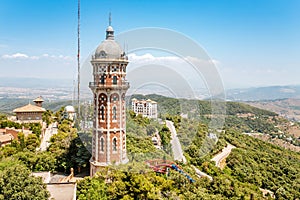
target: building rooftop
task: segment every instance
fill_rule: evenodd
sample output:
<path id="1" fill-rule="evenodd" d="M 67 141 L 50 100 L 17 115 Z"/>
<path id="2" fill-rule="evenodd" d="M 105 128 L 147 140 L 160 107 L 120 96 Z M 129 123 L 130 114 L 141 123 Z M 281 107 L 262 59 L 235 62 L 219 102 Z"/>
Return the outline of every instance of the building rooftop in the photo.
<path id="1" fill-rule="evenodd" d="M 157 103 L 157 102 L 150 99 L 149 99 L 145 101 L 150 102 L 153 104 Z"/>
<path id="2" fill-rule="evenodd" d="M 2 134 L 4 135 L 0 135 L 0 141 L 1 143 L 13 140 L 15 138 L 10 134 Z"/>
<path id="3" fill-rule="evenodd" d="M 62 183 L 58 184 L 47 184 L 47 189 L 50 193 L 51 195 L 50 199 L 61 200 L 71 200 L 76 199 L 76 183 Z"/>
<path id="4" fill-rule="evenodd" d="M 114 39 L 114 31 L 112 27 L 110 26 L 108 26 L 106 30 L 106 38 L 97 48 L 95 52 L 94 57 L 96 59 L 109 59 L 107 60 L 114 59 L 126 59 L 125 54 L 121 47 L 120 46 Z"/>
<path id="5" fill-rule="evenodd" d="M 46 109 L 41 107 L 29 104 L 22 107 L 18 108 L 17 108 L 13 110 L 14 113 L 27 112 L 45 112 L 46 110 Z"/>
<path id="6" fill-rule="evenodd" d="M 44 101 L 40 95 L 38 98 L 37 96 L 37 98 L 32 101 L 34 102 L 43 102 Z"/>
<path id="7" fill-rule="evenodd" d="M 47 185 L 47 189 L 50 193 L 51 197 L 48 199 L 63 200 L 76 200 L 76 180 L 73 176 L 73 172 L 68 176 L 61 174 L 57 174 L 53 175 L 49 172 L 33 172 L 32 175 L 36 177 L 41 177 L 44 183 Z"/>
<path id="8" fill-rule="evenodd" d="M 117 42 L 113 40 L 104 40 L 97 48 L 95 53 L 95 57 L 98 58 L 116 59 L 118 59 L 122 57 L 123 52 L 121 48 Z"/>
<path id="9" fill-rule="evenodd" d="M 43 181 L 43 183 L 47 183 L 46 184 L 50 182 L 51 178 L 51 174 L 50 171 L 45 171 L 47 172 L 32 172 L 32 175 L 36 177 L 41 177 Z"/>
<path id="10" fill-rule="evenodd" d="M 64 110 L 65 110 L 65 112 L 71 113 L 75 113 L 75 108 L 73 106 L 69 105 L 67 106 L 66 106 Z"/>
<path id="11" fill-rule="evenodd" d="M 137 100 L 135 97 L 134 99 L 133 97 L 132 102 L 143 103 L 148 103 L 157 104 L 157 102 L 150 99 L 144 100 Z"/>
<path id="12" fill-rule="evenodd" d="M 27 137 L 29 134 L 32 134 L 32 131 L 27 128 L 26 130 L 25 128 L 19 129 L 14 128 L 16 127 L 13 127 L 9 128 L 11 127 L 7 127 L 5 128 L 3 133 L 6 134 L 11 134 L 15 137 L 17 137 L 16 135 L 21 132 Z M 2 131 L 1 129 L 0 131 Z"/>

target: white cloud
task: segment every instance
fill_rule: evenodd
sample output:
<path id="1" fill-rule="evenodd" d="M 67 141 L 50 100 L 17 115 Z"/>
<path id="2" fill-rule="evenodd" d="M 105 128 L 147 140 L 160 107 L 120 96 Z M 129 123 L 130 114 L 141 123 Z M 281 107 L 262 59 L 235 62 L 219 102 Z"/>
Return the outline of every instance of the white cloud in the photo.
<path id="1" fill-rule="evenodd" d="M 185 61 L 202 65 L 219 65 L 220 63 L 218 60 L 214 59 L 208 59 L 206 60 L 195 57 L 187 56 L 188 57 L 169 56 L 162 56 L 156 57 L 149 53 L 148 53 L 141 55 L 137 55 L 133 53 L 132 53 L 128 55 L 130 62 L 137 63 L 147 63 L 151 62 L 152 64 L 165 63 L 171 63 L 182 64 L 187 62 Z"/>
<path id="2" fill-rule="evenodd" d="M 17 77 L 15 76 L 24 77 L 35 77 L 56 78 L 72 78 L 74 73 L 77 68 L 75 56 L 74 57 L 58 54 L 43 53 L 39 54 L 32 54 L 21 52 L 16 52 L 12 53 L 8 53 L 0 54 L 0 70 L 2 71 L 1 76 L 12 77 Z"/>
<path id="3" fill-rule="evenodd" d="M 37 56 L 31 56 L 30 59 L 37 60 L 40 58 Z"/>
<path id="4" fill-rule="evenodd" d="M 75 60 L 75 58 L 70 56 L 63 56 L 62 58 L 65 60 L 70 61 Z"/>
<path id="5" fill-rule="evenodd" d="M 153 75 L 155 76 L 162 73 L 164 67 L 166 73 L 164 74 L 165 78 L 174 79 L 171 76 L 172 73 L 182 78 L 188 82 L 192 85 L 199 85 L 201 88 L 205 80 L 209 85 L 212 82 L 216 82 L 216 79 L 219 79 L 218 72 L 216 66 L 220 64 L 220 62 L 214 59 L 205 58 L 201 58 L 189 56 L 182 57 L 176 56 L 153 56 L 152 54 L 148 53 L 142 55 L 138 55 L 134 53 L 128 55 L 130 63 L 130 67 L 128 68 L 128 72 L 133 73 L 141 67 L 147 67 L 144 69 L 150 69 L 151 67 L 151 72 L 148 72 L 147 76 Z"/>
<path id="6" fill-rule="evenodd" d="M 55 55 L 43 54 L 42 57 L 47 58 L 49 58 L 57 60 L 74 61 L 75 59 L 76 58 L 69 56 L 59 55 Z"/>
<path id="7" fill-rule="evenodd" d="M 132 53 L 128 55 L 130 61 L 131 60 L 133 62 L 141 61 L 145 62 L 157 60 L 168 60 L 172 57 L 174 56 L 155 57 L 152 54 L 148 53 L 141 55 L 137 55 L 134 53 Z M 175 56 L 174 58 L 176 58 Z"/>
<path id="8" fill-rule="evenodd" d="M 16 54 L 9 55 L 7 54 L 2 56 L 2 58 L 7 59 L 15 59 L 18 58 L 16 59 L 20 58 L 25 59 L 29 58 L 29 56 L 25 54 L 21 53 L 14 53 Z"/>
<path id="9" fill-rule="evenodd" d="M 211 62 L 215 65 L 217 66 L 221 64 L 220 61 L 216 60 L 217 59 L 212 59 Z"/>
<path id="10" fill-rule="evenodd" d="M 148 53 L 141 55 L 137 55 L 133 53 L 131 54 L 129 54 L 128 57 L 130 61 L 138 63 L 157 62 L 168 61 L 173 61 L 182 62 L 182 59 L 178 57 L 172 56 L 155 57 L 152 54 Z"/>
<path id="11" fill-rule="evenodd" d="M 22 53 L 17 53 L 13 54 L 6 54 L 1 56 L 2 59 L 18 60 L 23 59 L 31 60 L 46 59 L 58 60 L 71 61 L 75 61 L 75 58 L 71 57 L 72 56 L 56 55 L 50 55 L 46 53 L 41 55 L 42 56 L 30 56 L 26 54 Z"/>

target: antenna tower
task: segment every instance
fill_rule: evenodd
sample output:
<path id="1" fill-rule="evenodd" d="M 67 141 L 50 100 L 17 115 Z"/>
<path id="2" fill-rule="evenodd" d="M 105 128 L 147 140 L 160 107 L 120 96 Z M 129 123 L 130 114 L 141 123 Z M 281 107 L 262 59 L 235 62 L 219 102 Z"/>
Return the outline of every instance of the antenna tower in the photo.
<path id="1" fill-rule="evenodd" d="M 77 83 L 78 84 L 77 87 L 77 97 L 78 113 L 78 117 L 80 117 L 80 0 L 78 0 L 78 19 L 77 36 L 77 41 L 78 45 L 77 50 L 78 50 L 77 57 L 77 66 L 78 64 L 77 68 L 78 72 Z"/>

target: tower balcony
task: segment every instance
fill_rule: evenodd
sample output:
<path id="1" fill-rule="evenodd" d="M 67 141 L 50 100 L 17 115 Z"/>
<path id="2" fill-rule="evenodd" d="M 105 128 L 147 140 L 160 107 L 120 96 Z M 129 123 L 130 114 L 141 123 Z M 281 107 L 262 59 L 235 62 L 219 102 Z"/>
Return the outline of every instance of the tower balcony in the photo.
<path id="1" fill-rule="evenodd" d="M 109 85 L 105 83 L 106 84 L 102 84 L 99 82 L 89 82 L 89 88 L 93 90 L 96 89 L 100 89 L 107 90 L 105 89 L 116 90 L 122 90 L 120 89 L 126 90 L 130 87 L 129 82 L 125 81 L 120 82 L 122 83 L 117 84 L 113 84 Z"/>

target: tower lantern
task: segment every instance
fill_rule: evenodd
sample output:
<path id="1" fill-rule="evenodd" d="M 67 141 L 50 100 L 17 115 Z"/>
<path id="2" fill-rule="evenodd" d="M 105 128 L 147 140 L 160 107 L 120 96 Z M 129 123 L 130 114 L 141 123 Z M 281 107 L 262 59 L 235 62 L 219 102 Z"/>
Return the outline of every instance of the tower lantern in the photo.
<path id="1" fill-rule="evenodd" d="M 42 107 L 42 104 L 44 101 L 41 96 L 38 97 L 32 101 L 34 102 L 36 106 Z"/>
<path id="2" fill-rule="evenodd" d="M 112 164 L 119 164 L 128 162 L 126 151 L 126 120 L 125 97 L 126 92 L 129 88 L 129 84 L 126 80 L 126 68 L 128 64 L 128 59 L 121 47 L 114 39 L 114 29 L 109 25 L 106 30 L 106 38 L 97 48 L 91 60 L 91 63 L 93 67 L 93 82 L 88 83 L 93 95 L 94 110 L 95 116 L 93 123 L 92 155 L 90 162 L 90 175 L 92 176 L 97 172 L 99 168 Z"/>

